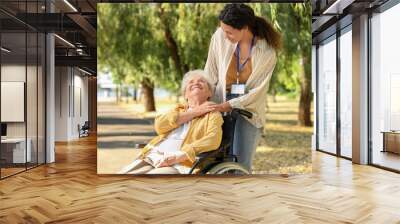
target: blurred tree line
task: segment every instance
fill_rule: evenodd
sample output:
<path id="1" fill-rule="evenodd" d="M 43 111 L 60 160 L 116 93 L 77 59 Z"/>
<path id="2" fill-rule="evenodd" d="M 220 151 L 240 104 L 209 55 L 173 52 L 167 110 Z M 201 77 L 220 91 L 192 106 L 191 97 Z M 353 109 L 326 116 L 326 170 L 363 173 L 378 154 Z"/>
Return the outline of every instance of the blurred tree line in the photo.
<path id="1" fill-rule="evenodd" d="M 98 62 L 100 71 L 111 72 L 115 84 L 127 84 L 137 87 L 141 86 L 146 111 L 155 111 L 154 88 L 161 87 L 179 95 L 180 84 L 184 74 L 189 70 L 203 68 L 205 64 L 210 40 L 219 24 L 218 15 L 224 4 L 185 3 L 177 4 L 156 3 L 118 4 L 103 3 L 98 5 Z M 286 95 L 299 98 L 299 111 L 298 118 L 300 125 L 311 126 L 310 111 L 312 98 L 311 89 L 311 7 L 310 3 L 280 4 L 253 3 L 249 5 L 254 9 L 255 13 L 267 19 L 282 33 L 284 46 L 282 51 L 278 53 L 278 61 L 270 84 L 269 95 Z"/>

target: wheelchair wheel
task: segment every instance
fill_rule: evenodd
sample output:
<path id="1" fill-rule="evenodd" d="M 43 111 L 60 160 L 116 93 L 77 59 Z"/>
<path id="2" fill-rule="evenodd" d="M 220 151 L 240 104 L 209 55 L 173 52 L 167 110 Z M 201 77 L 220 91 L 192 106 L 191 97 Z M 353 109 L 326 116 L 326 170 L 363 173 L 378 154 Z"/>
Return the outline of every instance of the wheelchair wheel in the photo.
<path id="1" fill-rule="evenodd" d="M 208 174 L 231 174 L 242 175 L 249 174 L 249 171 L 243 167 L 238 163 L 234 162 L 222 162 L 224 163 L 220 163 L 211 168 L 207 173 Z"/>

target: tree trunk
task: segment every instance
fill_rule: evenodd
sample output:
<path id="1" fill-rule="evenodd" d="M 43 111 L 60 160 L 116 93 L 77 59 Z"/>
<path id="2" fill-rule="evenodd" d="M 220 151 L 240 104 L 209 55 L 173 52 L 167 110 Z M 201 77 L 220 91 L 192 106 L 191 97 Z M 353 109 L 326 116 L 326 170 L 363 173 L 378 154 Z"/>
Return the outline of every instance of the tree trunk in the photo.
<path id="1" fill-rule="evenodd" d="M 156 111 L 155 105 L 154 94 L 154 85 L 150 80 L 146 79 L 142 81 L 142 90 L 144 102 L 145 110 L 147 112 Z"/>
<path id="2" fill-rule="evenodd" d="M 124 94 L 125 96 L 124 95 L 125 98 L 124 100 L 127 104 L 128 100 L 128 95 L 129 95 L 128 91 L 129 91 L 127 86 L 124 85 Z"/>
<path id="3" fill-rule="evenodd" d="M 137 102 L 137 91 L 135 87 L 133 87 L 133 101 L 136 102 Z"/>
<path id="4" fill-rule="evenodd" d="M 302 126 L 312 126 L 311 119 L 311 114 L 310 112 L 312 96 L 311 91 L 311 73 L 310 75 L 311 69 L 307 68 L 311 66 L 309 64 L 310 62 L 309 57 L 303 55 L 302 63 L 302 68 L 300 72 L 300 82 L 301 92 L 299 104 L 298 120 L 298 124 Z"/>
<path id="5" fill-rule="evenodd" d="M 159 12 L 158 10 L 160 20 L 162 24 L 164 31 L 165 42 L 169 50 L 176 69 L 178 73 L 179 77 L 174 77 L 176 82 L 181 81 L 183 77 L 184 74 L 189 71 L 189 66 L 185 64 L 184 66 L 181 59 L 181 58 L 179 54 L 177 41 L 174 38 L 169 25 L 167 21 L 168 21 L 165 17 L 164 10 L 161 6 L 161 3 L 159 6 Z"/>
<path id="6" fill-rule="evenodd" d="M 301 126 L 312 126 L 311 119 L 311 115 L 310 110 L 312 97 L 311 90 L 311 53 L 310 48 L 306 47 L 302 47 L 301 53 L 302 53 L 301 63 L 301 67 L 299 76 L 300 82 L 300 91 L 301 89 L 300 96 L 299 104 L 298 119 L 298 124 Z M 297 24 L 297 32 L 300 33 L 302 25 L 301 22 L 302 21 L 299 15 L 296 12 L 295 20 Z"/>
<path id="7" fill-rule="evenodd" d="M 119 83 L 116 87 L 116 102 L 119 103 L 120 101 L 120 85 Z"/>

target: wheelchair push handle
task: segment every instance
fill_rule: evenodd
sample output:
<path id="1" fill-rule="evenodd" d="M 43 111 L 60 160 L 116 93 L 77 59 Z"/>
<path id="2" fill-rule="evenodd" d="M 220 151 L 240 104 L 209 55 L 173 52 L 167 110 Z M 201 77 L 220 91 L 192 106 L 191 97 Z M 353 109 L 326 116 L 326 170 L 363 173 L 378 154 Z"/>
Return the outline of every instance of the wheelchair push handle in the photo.
<path id="1" fill-rule="evenodd" d="M 239 114 L 248 118 L 251 119 L 253 115 L 251 112 L 244 110 L 236 108 L 234 108 L 231 112 L 232 115 L 236 117 Z"/>

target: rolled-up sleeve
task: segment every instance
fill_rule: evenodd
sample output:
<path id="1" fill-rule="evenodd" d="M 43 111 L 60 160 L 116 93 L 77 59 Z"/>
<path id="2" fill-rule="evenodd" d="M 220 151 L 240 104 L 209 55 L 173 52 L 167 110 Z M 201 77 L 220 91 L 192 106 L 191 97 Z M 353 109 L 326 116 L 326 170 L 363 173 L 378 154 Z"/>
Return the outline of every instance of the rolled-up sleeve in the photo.
<path id="1" fill-rule="evenodd" d="M 223 120 L 222 116 L 219 112 L 215 112 L 210 114 L 209 119 L 207 126 L 205 135 L 197 140 L 190 143 L 191 144 L 186 144 L 180 149 L 185 152 L 189 159 L 193 163 L 196 159 L 196 155 L 200 154 L 200 153 L 214 150 L 218 148 L 221 143 L 222 137 L 222 128 Z"/>
<path id="2" fill-rule="evenodd" d="M 218 69 L 217 62 L 218 64 L 217 57 L 217 50 L 216 45 L 217 45 L 216 41 L 216 37 L 215 37 L 217 32 L 215 32 L 212 37 L 210 42 L 207 59 L 204 69 L 208 79 L 211 81 L 215 88 L 218 82 Z"/>

